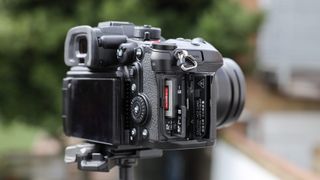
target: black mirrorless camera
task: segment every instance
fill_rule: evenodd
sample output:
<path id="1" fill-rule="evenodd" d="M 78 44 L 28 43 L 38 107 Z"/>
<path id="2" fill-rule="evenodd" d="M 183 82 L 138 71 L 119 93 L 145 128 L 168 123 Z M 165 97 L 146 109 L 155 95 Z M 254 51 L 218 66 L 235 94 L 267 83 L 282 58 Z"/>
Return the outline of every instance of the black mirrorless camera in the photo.
<path id="1" fill-rule="evenodd" d="M 70 29 L 65 40 L 65 52 L 64 56 L 65 64 L 72 67 L 63 81 L 63 115 L 64 131 L 66 135 L 81 138 L 94 143 L 103 144 L 117 150 L 144 149 L 181 149 L 198 148 L 213 145 L 216 138 L 216 129 L 226 125 L 237 120 L 244 106 L 245 92 L 245 81 L 242 71 L 234 61 L 223 57 L 211 44 L 200 38 L 190 39 L 179 38 L 166 40 L 161 37 L 161 29 L 147 25 L 139 26 L 126 22 L 102 22 L 96 27 L 80 26 Z"/>

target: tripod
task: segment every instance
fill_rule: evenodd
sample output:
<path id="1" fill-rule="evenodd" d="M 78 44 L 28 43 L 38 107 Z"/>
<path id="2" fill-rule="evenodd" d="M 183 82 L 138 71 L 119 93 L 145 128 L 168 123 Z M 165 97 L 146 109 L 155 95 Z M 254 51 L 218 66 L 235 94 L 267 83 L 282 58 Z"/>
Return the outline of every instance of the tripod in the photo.
<path id="1" fill-rule="evenodd" d="M 143 149 L 135 150 L 137 149 L 119 151 L 121 150 L 114 150 L 109 147 L 105 145 L 97 144 L 86 143 L 84 144 L 79 144 L 67 147 L 65 151 L 65 156 L 64 161 L 67 163 L 77 163 L 79 170 L 89 171 L 104 172 L 108 172 L 115 166 L 119 166 L 119 174 L 120 180 L 134 180 L 133 168 L 137 163 L 138 159 L 143 158 L 154 158 L 162 156 L 162 150 L 152 149 Z"/>

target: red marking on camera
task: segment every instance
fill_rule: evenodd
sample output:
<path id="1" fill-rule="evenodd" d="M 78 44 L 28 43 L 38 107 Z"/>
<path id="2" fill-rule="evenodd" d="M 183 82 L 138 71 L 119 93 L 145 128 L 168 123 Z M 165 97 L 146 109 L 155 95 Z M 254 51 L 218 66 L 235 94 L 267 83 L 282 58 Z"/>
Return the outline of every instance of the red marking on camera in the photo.
<path id="1" fill-rule="evenodd" d="M 162 41 L 158 40 L 152 40 L 151 42 L 155 44 L 158 44 Z"/>
<path id="2" fill-rule="evenodd" d="M 167 111 L 169 108 L 169 87 L 167 86 L 165 86 L 164 91 L 164 109 Z"/>

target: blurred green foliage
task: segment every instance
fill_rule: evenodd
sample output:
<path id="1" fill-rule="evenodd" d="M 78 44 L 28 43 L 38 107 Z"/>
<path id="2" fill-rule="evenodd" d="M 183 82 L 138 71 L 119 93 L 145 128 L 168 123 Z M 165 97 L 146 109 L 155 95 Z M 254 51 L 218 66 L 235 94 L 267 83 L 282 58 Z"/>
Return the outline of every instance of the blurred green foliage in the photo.
<path id="1" fill-rule="evenodd" d="M 260 15 L 249 13 L 241 7 L 237 1 L 227 0 L 179 0 L 175 1 L 167 0 L 111 0 L 107 1 L 97 0 L 88 1 L 84 0 L 77 1 L 73 0 L 0 0 L 0 114 L 4 123 L 19 120 L 31 125 L 44 127 L 51 132 L 57 132 L 62 123 L 60 119 L 61 109 L 61 81 L 67 69 L 63 62 L 63 49 L 65 35 L 69 28 L 83 24 L 96 26 L 98 22 L 108 20 L 116 20 L 131 21 L 137 24 L 151 24 L 162 28 L 162 35 L 167 38 L 183 37 L 190 38 L 197 36 L 203 36 L 226 56 L 234 57 L 240 54 L 246 54 L 250 48 L 247 37 L 258 29 Z"/>
<path id="2" fill-rule="evenodd" d="M 42 133 L 39 129 L 19 123 L 20 122 L 12 122 L 14 123 L 10 123 L 10 125 L 4 125 L 0 124 L 0 140 L 1 144 L 0 149 L 0 158 L 1 160 L 1 156 L 9 152 L 16 152 L 14 153 L 22 152 L 27 150 L 28 151 L 32 150 L 33 142 L 36 136 L 37 136 Z M 0 170 L 2 165 L 4 164 L 0 163 Z"/>
<path id="3" fill-rule="evenodd" d="M 235 58 L 239 55 L 243 55 L 248 52 L 249 52 L 250 48 L 254 48 L 248 43 L 248 38 L 253 35 L 255 31 L 257 31 L 259 25 L 262 19 L 262 14 L 260 13 L 253 14 L 248 12 L 244 10 L 242 6 L 239 6 L 239 2 L 235 1 L 229 1 L 219 0 L 207 9 L 200 19 L 198 23 L 196 34 L 204 38 L 208 41 L 212 43 L 223 55 Z"/>

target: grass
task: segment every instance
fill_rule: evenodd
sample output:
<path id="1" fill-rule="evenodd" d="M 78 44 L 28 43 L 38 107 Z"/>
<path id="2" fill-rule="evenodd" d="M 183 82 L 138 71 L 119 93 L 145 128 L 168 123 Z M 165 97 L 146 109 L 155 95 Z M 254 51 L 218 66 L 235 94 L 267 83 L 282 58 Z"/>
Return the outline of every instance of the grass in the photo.
<path id="1" fill-rule="evenodd" d="M 7 154 L 7 153 L 22 152 L 28 151 L 32 148 L 33 141 L 36 135 L 40 130 L 36 128 L 30 127 L 26 125 L 19 123 L 15 122 L 8 125 L 4 125 L 0 123 L 0 155 Z"/>

